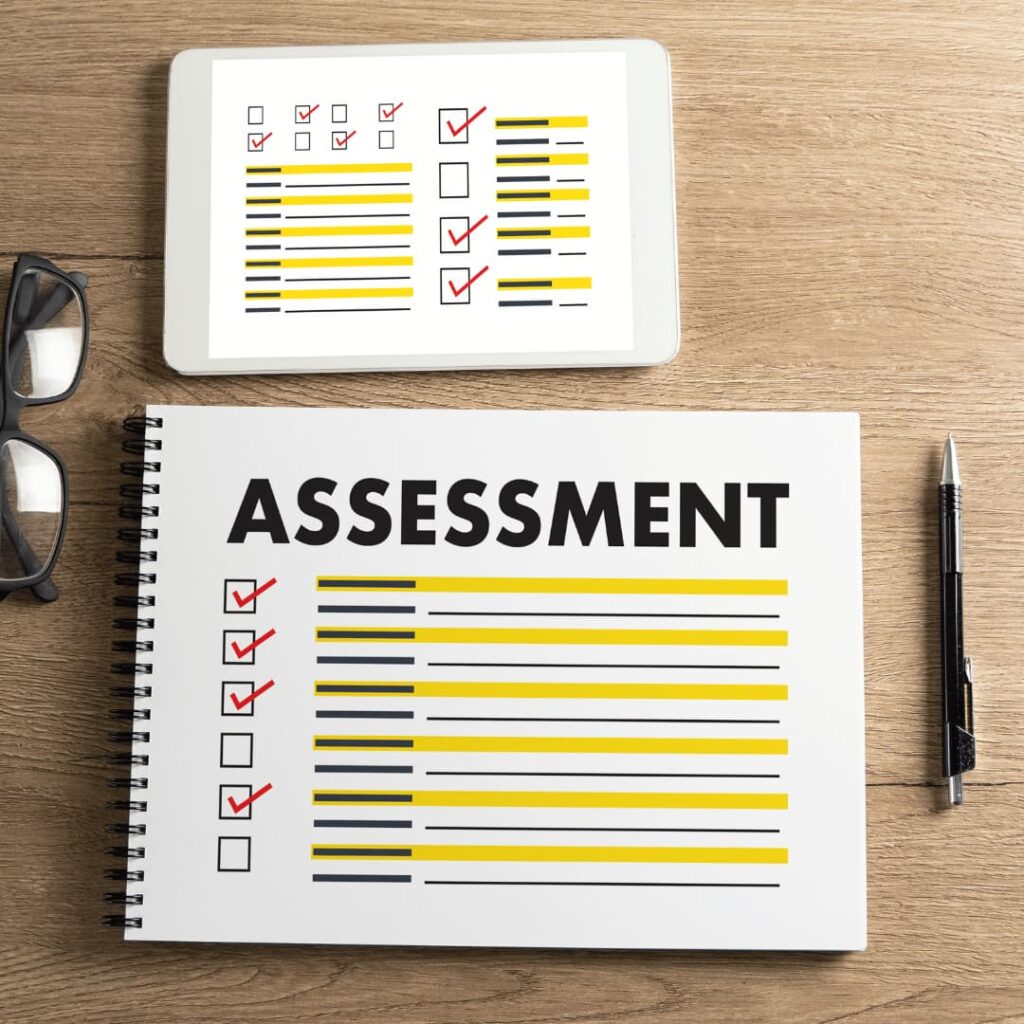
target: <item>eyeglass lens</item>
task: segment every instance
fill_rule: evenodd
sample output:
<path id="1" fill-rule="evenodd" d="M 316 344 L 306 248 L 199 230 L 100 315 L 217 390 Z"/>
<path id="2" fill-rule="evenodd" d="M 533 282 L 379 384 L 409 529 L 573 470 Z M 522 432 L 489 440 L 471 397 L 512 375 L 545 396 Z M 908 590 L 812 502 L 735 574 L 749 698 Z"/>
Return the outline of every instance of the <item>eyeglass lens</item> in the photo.
<path id="1" fill-rule="evenodd" d="M 50 565 L 59 538 L 64 506 L 63 482 L 58 465 L 50 455 L 34 445 L 18 439 L 8 439 L 0 449 L 0 581 L 16 581 L 31 578 Z"/>
<path id="2" fill-rule="evenodd" d="M 19 279 L 14 297 L 9 352 L 11 381 L 15 391 L 22 397 L 32 399 L 56 398 L 68 392 L 78 375 L 84 352 L 84 314 L 78 294 L 59 277 L 47 270 L 32 268 Z"/>

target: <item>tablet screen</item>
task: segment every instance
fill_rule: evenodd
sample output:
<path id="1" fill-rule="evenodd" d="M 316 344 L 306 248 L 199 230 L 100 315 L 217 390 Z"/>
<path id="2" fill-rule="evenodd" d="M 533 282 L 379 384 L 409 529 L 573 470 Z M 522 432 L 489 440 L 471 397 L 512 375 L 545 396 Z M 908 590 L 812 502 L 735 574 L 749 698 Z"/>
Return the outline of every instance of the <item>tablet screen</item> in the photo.
<path id="1" fill-rule="evenodd" d="M 620 351 L 634 348 L 626 55 L 622 51 L 217 59 L 212 72 L 210 358 L 235 358 Z"/>

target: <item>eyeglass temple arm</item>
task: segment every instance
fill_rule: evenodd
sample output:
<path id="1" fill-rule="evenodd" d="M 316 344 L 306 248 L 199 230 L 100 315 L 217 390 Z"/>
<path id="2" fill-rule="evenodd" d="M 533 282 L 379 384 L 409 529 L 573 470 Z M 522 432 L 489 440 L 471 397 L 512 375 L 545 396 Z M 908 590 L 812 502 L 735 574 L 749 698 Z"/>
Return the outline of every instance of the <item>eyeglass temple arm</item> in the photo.
<path id="1" fill-rule="evenodd" d="M 2 518 L 2 526 L 14 545 L 20 562 L 29 576 L 36 574 L 44 567 L 21 531 L 5 497 L 3 501 Z M 49 602 L 57 599 L 58 591 L 51 579 L 47 578 L 34 585 L 32 589 L 36 596 L 41 600 Z"/>

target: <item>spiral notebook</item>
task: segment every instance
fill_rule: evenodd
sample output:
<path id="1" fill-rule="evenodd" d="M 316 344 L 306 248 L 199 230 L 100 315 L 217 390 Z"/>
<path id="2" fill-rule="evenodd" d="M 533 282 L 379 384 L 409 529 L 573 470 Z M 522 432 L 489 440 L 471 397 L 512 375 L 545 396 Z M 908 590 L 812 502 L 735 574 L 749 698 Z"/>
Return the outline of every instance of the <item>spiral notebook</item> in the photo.
<path id="1" fill-rule="evenodd" d="M 139 605 L 135 618 L 119 618 L 123 708 L 133 731 L 123 734 L 124 845 L 110 852 L 126 862 L 109 873 L 126 883 L 107 900 L 125 907 L 110 919 L 131 940 L 640 948 L 860 949 L 866 940 L 859 420 L 850 414 L 439 411 L 158 407 L 128 421 L 126 515 L 139 525 L 124 528 L 120 604 Z"/>

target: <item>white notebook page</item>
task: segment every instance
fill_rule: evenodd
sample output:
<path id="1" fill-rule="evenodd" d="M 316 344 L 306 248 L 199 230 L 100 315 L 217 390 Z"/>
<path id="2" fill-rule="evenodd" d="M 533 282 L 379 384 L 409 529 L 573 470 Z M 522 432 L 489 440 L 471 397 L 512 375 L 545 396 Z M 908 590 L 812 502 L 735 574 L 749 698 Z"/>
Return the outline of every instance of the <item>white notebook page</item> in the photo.
<path id="1" fill-rule="evenodd" d="M 159 486 L 155 573 L 151 662 L 150 741 L 136 750 L 149 756 L 146 794 L 144 880 L 128 886 L 144 897 L 128 939 L 665 948 L 858 949 L 866 942 L 859 422 L 849 414 L 409 411 L 152 407 L 161 469 L 145 479 Z"/>

